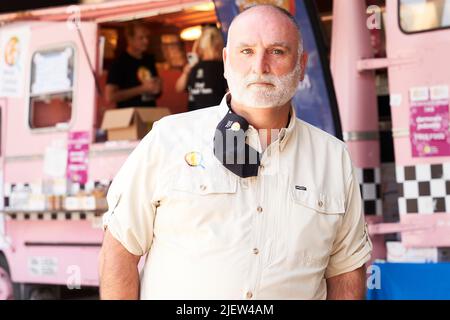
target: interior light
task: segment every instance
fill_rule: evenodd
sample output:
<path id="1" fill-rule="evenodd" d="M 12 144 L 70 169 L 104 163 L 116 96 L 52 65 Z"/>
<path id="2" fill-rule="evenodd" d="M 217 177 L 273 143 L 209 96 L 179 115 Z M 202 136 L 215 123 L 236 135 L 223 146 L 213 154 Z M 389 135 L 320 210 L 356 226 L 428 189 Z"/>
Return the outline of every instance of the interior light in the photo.
<path id="1" fill-rule="evenodd" d="M 197 11 L 213 11 L 215 7 L 214 8 L 214 3 L 211 1 L 208 2 L 193 6 L 191 9 Z"/>
<path id="2" fill-rule="evenodd" d="M 185 41 L 193 41 L 198 39 L 201 35 L 202 31 L 202 27 L 200 26 L 194 26 L 182 30 L 180 37 Z"/>

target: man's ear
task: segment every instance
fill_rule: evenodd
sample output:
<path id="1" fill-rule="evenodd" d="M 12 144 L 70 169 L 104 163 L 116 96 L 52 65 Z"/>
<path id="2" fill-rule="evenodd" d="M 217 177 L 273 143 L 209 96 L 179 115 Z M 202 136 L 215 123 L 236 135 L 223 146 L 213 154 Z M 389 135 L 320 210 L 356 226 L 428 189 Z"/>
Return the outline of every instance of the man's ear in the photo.
<path id="1" fill-rule="evenodd" d="M 223 59 L 224 71 L 224 76 L 226 79 L 226 74 L 225 70 L 226 68 L 227 52 L 226 47 L 224 47 L 223 50 L 222 55 Z"/>
<path id="2" fill-rule="evenodd" d="M 225 46 L 223 49 L 222 55 L 223 59 L 223 61 L 224 65 L 225 65 L 227 57 L 227 51 Z"/>
<path id="3" fill-rule="evenodd" d="M 301 68 L 301 74 L 300 81 L 303 81 L 305 74 L 307 64 L 308 60 L 308 55 L 306 51 L 303 51 L 302 55 L 300 55 L 299 60 L 299 61 Z"/>

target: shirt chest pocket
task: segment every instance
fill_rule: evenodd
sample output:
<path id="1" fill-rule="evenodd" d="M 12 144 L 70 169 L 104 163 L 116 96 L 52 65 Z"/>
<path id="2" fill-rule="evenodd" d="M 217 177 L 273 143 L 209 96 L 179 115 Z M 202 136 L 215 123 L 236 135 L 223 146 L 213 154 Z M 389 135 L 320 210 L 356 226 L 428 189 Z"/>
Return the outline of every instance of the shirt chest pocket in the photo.
<path id="1" fill-rule="evenodd" d="M 222 172 L 206 171 L 199 169 L 192 169 L 181 170 L 179 174 L 175 174 L 172 179 L 169 189 L 172 196 L 177 196 L 183 198 L 193 199 L 197 196 L 205 196 L 203 198 L 210 196 L 224 194 L 232 194 L 236 193 L 237 185 L 237 179 L 234 177 Z"/>
<path id="2" fill-rule="evenodd" d="M 345 211 L 344 200 L 343 196 L 339 196 L 312 191 L 302 190 L 294 186 L 291 193 L 291 198 L 294 204 L 300 205 L 300 206 L 314 211 L 318 214 L 331 215 L 343 215 Z"/>
<path id="3" fill-rule="evenodd" d="M 286 244 L 286 250 L 287 259 L 299 265 L 306 266 L 325 268 L 329 258 L 338 229 L 340 227 L 345 211 L 345 202 L 343 196 L 320 192 L 313 190 L 300 190 L 295 187 L 291 189 L 290 198 L 288 202 L 288 209 L 279 227 L 282 227 L 277 231 L 290 230 L 290 232 L 284 231 Z"/>
<path id="4" fill-rule="evenodd" d="M 199 168 L 183 168 L 172 177 L 168 190 L 166 198 L 160 209 L 166 209 L 168 215 L 172 217 L 177 217 L 181 221 L 186 220 L 193 221 L 198 220 L 206 223 L 213 220 L 217 222 L 227 218 L 232 215 L 237 189 L 237 179 L 234 177 L 220 170 L 210 170 Z"/>
<path id="5" fill-rule="evenodd" d="M 237 179 L 225 173 L 216 171 L 210 172 L 200 168 L 189 168 L 181 170 L 174 176 L 168 188 L 166 196 L 158 210 L 155 222 L 155 234 L 173 244 L 174 242 L 189 250 L 209 250 L 213 248 L 223 248 L 232 244 L 237 240 L 230 231 L 235 229 L 236 218 L 238 214 L 235 209 L 237 185 Z"/>

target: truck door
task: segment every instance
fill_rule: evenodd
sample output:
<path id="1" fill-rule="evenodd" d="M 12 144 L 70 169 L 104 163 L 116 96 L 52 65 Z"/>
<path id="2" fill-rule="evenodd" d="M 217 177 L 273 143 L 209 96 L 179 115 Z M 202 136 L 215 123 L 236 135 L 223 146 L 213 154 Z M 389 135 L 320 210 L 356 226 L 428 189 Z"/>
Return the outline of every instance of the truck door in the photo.
<path id="1" fill-rule="evenodd" d="M 450 245 L 450 240 L 448 236 L 450 219 L 443 213 L 450 212 L 450 155 L 449 108 L 450 65 L 447 61 L 450 54 L 450 0 L 386 0 L 386 38 L 390 100 L 392 115 L 393 133 L 396 163 L 396 177 L 400 192 L 398 203 L 401 222 L 412 222 L 424 229 L 413 232 L 403 232 L 402 241 L 406 246 L 421 247 L 442 247 Z M 437 225 L 441 227 L 429 231 Z"/>

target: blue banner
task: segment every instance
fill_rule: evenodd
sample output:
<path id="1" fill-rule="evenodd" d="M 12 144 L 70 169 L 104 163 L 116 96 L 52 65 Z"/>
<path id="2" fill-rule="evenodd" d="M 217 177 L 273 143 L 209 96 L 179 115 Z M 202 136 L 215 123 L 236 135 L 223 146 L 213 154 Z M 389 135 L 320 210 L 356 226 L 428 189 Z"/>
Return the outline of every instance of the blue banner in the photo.
<path id="1" fill-rule="evenodd" d="M 373 273 L 369 280 L 366 298 L 369 300 L 450 300 L 450 263 L 374 263 L 372 268 Z"/>

